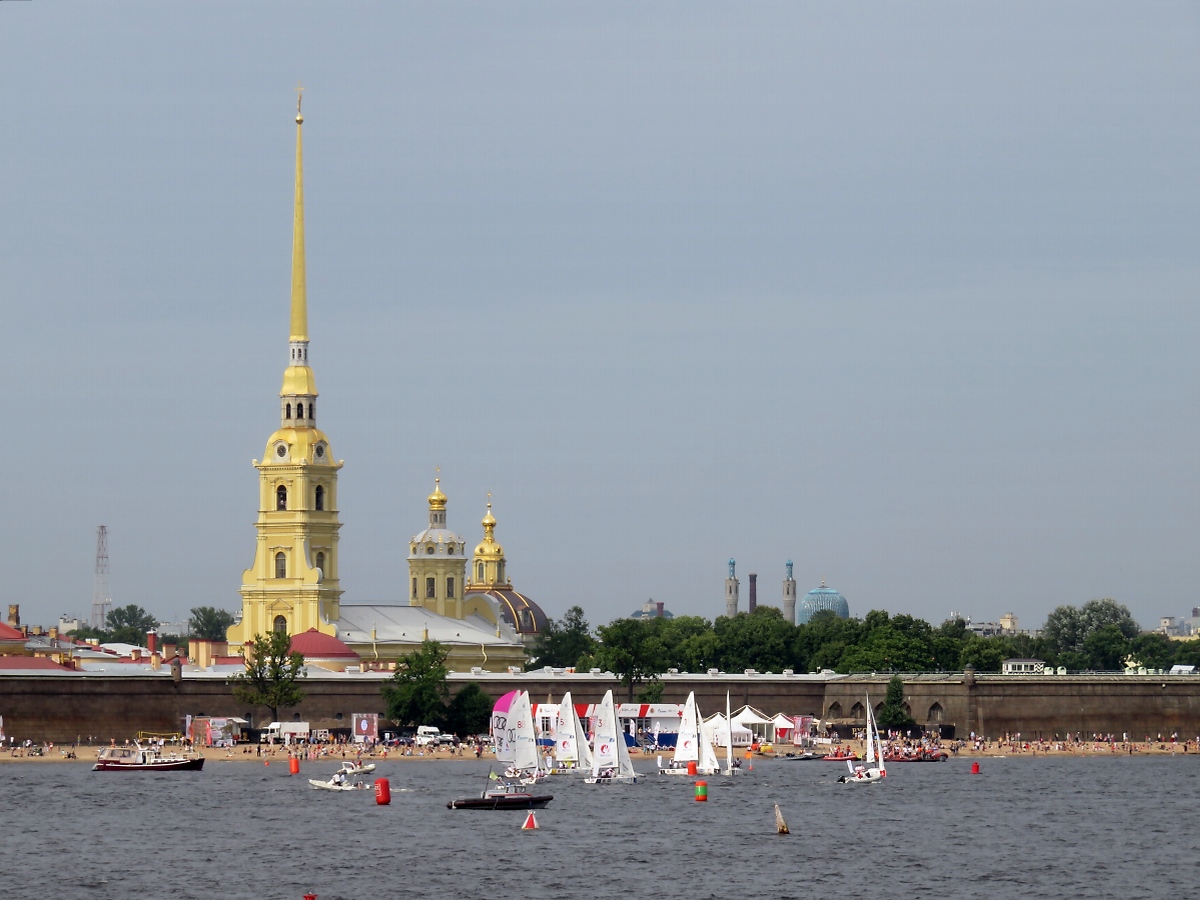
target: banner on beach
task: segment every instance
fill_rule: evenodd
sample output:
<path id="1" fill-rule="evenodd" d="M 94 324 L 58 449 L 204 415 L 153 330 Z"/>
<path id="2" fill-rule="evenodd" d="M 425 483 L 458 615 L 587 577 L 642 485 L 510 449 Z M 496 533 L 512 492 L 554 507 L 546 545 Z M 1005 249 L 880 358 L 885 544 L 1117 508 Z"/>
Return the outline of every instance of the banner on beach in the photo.
<path id="1" fill-rule="evenodd" d="M 378 714 L 372 713 L 352 713 L 352 721 L 355 742 L 374 742 L 378 740 Z"/>

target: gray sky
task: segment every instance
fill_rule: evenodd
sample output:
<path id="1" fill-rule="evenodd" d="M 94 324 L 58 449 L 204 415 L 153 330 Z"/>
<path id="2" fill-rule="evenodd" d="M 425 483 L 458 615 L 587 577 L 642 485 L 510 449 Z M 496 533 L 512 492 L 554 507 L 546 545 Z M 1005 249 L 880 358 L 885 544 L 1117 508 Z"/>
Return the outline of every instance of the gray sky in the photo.
<path id="1" fill-rule="evenodd" d="M 236 608 L 242 570 L 252 563 L 258 458 L 278 420 L 277 394 L 287 355 L 295 85 L 304 82 L 307 244 L 311 347 L 324 427 L 345 467 L 340 478 L 342 578 L 346 602 L 402 601 L 407 537 L 424 528 L 435 465 L 450 499 L 448 524 L 475 545 L 489 489 L 515 584 L 556 617 L 577 602 L 597 625 L 655 598 L 677 614 L 719 615 L 728 557 L 759 576 L 761 601 L 776 602 L 789 557 L 803 593 L 824 579 L 846 595 L 856 616 L 876 607 L 940 621 L 953 609 L 985 621 L 1010 610 L 1035 627 L 1055 605 L 1114 596 L 1146 627 L 1200 604 L 1197 588 L 1200 139 L 1200 7 L 1193 3 L 949 3 L 57 4 L 0 2 L 0 292 L 6 335 L 0 365 L 10 461 L 3 494 L 4 599 L 35 624 L 90 610 L 96 525 L 109 525 L 112 597 L 174 620 L 199 604 Z"/>

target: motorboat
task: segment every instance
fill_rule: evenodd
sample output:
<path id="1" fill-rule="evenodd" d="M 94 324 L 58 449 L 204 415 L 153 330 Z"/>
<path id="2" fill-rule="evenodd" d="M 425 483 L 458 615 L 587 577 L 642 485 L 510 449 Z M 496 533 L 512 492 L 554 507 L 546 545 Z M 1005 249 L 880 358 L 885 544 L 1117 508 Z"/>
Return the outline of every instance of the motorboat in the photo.
<path id="1" fill-rule="evenodd" d="M 374 763 L 366 763 L 350 760 L 346 760 L 341 763 L 340 771 L 347 776 L 352 776 L 373 773 L 376 767 Z"/>
<path id="2" fill-rule="evenodd" d="M 448 801 L 447 809 L 477 809 L 500 810 L 525 809 L 543 809 L 553 799 L 553 795 L 535 795 L 521 789 L 520 785 L 503 782 L 484 791 L 478 797 L 462 798 Z"/>
<path id="3" fill-rule="evenodd" d="M 333 779 L 325 780 L 309 779 L 309 783 L 314 789 L 318 789 L 336 791 L 355 791 L 368 789 L 368 785 L 362 782 L 338 781 Z"/>
<path id="4" fill-rule="evenodd" d="M 113 746 L 102 748 L 92 771 L 200 771 L 203 767 L 205 757 L 196 755 L 183 755 L 173 750 L 166 753 L 159 746 L 144 746 L 137 742 L 132 746 Z"/>

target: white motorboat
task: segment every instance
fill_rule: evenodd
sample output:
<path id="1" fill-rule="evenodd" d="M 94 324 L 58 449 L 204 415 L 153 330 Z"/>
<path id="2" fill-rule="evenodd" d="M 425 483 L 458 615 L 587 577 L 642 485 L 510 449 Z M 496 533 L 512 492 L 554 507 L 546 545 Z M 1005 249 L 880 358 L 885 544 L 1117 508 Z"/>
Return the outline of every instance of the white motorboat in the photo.
<path id="1" fill-rule="evenodd" d="M 346 760 L 341 763 L 340 771 L 347 776 L 354 776 L 374 772 L 376 767 L 374 763 L 363 763 L 351 760 Z"/>
<path id="2" fill-rule="evenodd" d="M 332 780 L 323 780 L 309 779 L 310 785 L 315 789 L 338 791 L 353 791 L 366 790 L 369 786 L 362 782 L 357 781 L 353 782 L 348 781 L 340 782 Z"/>

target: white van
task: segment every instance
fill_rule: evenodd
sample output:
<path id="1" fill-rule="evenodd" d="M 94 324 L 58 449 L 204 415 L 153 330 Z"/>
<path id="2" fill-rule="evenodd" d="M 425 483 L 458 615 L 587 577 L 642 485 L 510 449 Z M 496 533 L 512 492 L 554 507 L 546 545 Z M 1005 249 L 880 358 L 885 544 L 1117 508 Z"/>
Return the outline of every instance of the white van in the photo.
<path id="1" fill-rule="evenodd" d="M 441 737 L 441 732 L 437 727 L 431 726 L 418 726 L 415 740 L 415 744 L 422 747 L 439 744 Z"/>

